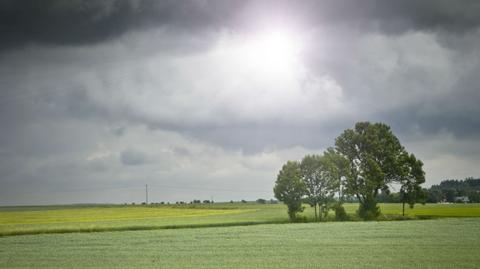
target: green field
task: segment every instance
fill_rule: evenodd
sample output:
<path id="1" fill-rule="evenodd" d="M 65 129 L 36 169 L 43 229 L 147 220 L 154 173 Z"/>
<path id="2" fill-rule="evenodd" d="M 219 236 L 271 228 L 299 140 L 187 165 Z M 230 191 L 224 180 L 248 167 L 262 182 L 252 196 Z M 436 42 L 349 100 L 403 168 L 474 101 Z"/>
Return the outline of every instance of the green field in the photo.
<path id="1" fill-rule="evenodd" d="M 91 233 L 46 234 L 38 235 L 9 236 L 0 238 L 0 268 L 479 268 L 480 261 L 480 218 L 444 218 L 433 220 L 366 222 L 338 222 L 283 224 L 185 229 Z"/>
<path id="2" fill-rule="evenodd" d="M 239 225 L 277 223 L 283 223 L 288 222 L 285 205 L 279 204 L 229 203 L 218 203 L 209 205 L 149 206 L 126 206 L 114 205 L 80 206 L 37 206 L 15 207 L 0 207 L 0 236 L 28 234 L 78 232 L 137 230 L 146 230 L 170 228 Z M 426 205 L 418 205 L 413 209 L 406 208 L 406 214 L 413 218 L 462 217 L 480 217 L 480 204 L 428 204 Z M 387 216 L 401 214 L 401 204 L 381 204 L 382 213 Z M 347 211 L 355 220 L 355 211 L 359 206 L 355 204 L 344 204 Z M 313 220 L 313 210 L 307 206 L 303 215 L 309 220 Z M 329 218 L 333 217 L 332 211 Z"/>

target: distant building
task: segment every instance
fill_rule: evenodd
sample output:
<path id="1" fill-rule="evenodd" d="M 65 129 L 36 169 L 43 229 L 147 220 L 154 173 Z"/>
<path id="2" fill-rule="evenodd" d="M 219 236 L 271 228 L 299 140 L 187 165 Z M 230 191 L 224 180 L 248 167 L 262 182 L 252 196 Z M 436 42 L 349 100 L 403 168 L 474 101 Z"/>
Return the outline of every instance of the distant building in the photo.
<path id="1" fill-rule="evenodd" d="M 468 197 L 466 196 L 458 196 L 454 198 L 454 201 L 457 203 L 469 203 L 470 201 Z"/>

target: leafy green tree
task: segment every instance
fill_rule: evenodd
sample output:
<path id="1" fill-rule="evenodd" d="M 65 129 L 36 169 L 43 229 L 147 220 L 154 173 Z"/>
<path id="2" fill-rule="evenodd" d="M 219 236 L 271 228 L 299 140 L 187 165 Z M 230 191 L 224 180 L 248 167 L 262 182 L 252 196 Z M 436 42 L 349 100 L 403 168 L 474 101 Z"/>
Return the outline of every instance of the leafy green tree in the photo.
<path id="1" fill-rule="evenodd" d="M 324 156 L 326 160 L 334 165 L 335 173 L 337 177 L 337 181 L 340 183 L 336 186 L 338 186 L 339 202 L 343 203 L 344 198 L 344 194 L 343 189 L 345 184 L 345 180 L 343 180 L 347 177 L 349 170 L 349 163 L 347 159 L 343 156 L 335 151 L 336 150 L 330 147 L 324 152 Z"/>
<path id="2" fill-rule="evenodd" d="M 381 213 L 376 199 L 380 191 L 388 191 L 390 184 L 398 181 L 404 174 L 402 159 L 406 152 L 396 136 L 392 132 L 388 125 L 381 123 L 358 122 L 353 129 L 347 129 L 335 140 L 336 151 L 348 160 L 348 172 L 346 178 L 346 191 L 350 194 L 356 196 L 360 203 L 359 212 L 359 216 L 365 219 L 374 219 Z"/>
<path id="3" fill-rule="evenodd" d="M 277 177 L 273 191 L 276 198 L 286 204 L 288 208 L 288 214 L 291 220 L 296 220 L 296 214 L 303 211 L 302 202 L 302 198 L 305 194 L 306 188 L 301 176 L 300 163 L 292 161 L 288 161 L 282 168 L 279 173 Z"/>
<path id="4" fill-rule="evenodd" d="M 333 198 L 338 189 L 339 183 L 338 169 L 333 162 L 323 156 L 317 155 L 307 155 L 301 160 L 300 167 L 302 179 L 306 187 L 306 191 L 307 201 L 311 206 L 315 208 L 315 221 L 318 221 L 317 206 L 320 206 L 320 218 L 325 217 L 328 210 L 328 204 Z"/>
<path id="5" fill-rule="evenodd" d="M 422 161 L 416 159 L 416 157 L 412 154 L 405 154 L 402 161 L 403 165 L 402 167 L 403 169 L 402 174 L 398 180 L 401 185 L 400 191 L 400 195 L 402 204 L 402 215 L 405 216 L 405 203 L 409 204 L 410 208 L 413 208 L 416 202 L 423 202 L 424 204 L 427 195 L 420 185 L 425 182 L 425 173 L 423 170 L 423 165 Z"/>
<path id="6" fill-rule="evenodd" d="M 345 187 L 345 180 L 348 174 L 349 170 L 349 165 L 348 161 L 345 157 L 340 154 L 336 152 L 334 148 L 329 147 L 324 153 L 324 157 L 326 161 L 332 164 L 335 171 L 334 175 L 336 176 L 336 180 L 337 184 L 336 184 L 338 195 L 338 200 L 333 206 L 334 212 L 335 210 L 335 215 L 337 220 L 345 220 L 349 218 L 343 206 L 345 199 L 344 191 Z"/>

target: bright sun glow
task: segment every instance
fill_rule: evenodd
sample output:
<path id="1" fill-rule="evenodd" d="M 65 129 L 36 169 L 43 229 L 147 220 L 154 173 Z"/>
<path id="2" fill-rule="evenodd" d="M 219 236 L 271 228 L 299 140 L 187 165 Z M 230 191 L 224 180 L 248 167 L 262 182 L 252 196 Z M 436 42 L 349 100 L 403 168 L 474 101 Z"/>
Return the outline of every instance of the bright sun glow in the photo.
<path id="1" fill-rule="evenodd" d="M 267 30 L 239 38 L 235 38 L 232 50 L 235 55 L 236 61 L 242 67 L 267 75 L 278 75 L 289 71 L 298 63 L 301 46 L 300 38 L 292 32 L 284 30 Z"/>

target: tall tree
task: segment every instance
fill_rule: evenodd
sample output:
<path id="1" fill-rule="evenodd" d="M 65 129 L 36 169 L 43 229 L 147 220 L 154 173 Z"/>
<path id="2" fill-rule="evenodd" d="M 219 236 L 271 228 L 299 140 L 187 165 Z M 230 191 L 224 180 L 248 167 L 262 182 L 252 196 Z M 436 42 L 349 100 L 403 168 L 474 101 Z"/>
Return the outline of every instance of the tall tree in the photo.
<path id="1" fill-rule="evenodd" d="M 380 213 L 376 198 L 380 190 L 388 190 L 391 183 L 398 182 L 398 180 L 403 174 L 402 158 L 406 152 L 396 136 L 392 132 L 388 125 L 381 123 L 360 122 L 355 124 L 354 129 L 347 129 L 335 140 L 336 151 L 348 160 L 349 172 L 346 178 L 346 190 L 351 194 L 356 196 L 359 201 L 360 205 L 358 213 L 363 219 L 375 219 Z"/>
<path id="2" fill-rule="evenodd" d="M 338 189 L 339 183 L 338 169 L 333 162 L 323 156 L 317 155 L 307 155 L 301 160 L 300 166 L 302 179 L 306 187 L 306 194 L 308 203 L 315 208 L 315 221 L 318 221 L 317 206 L 320 206 L 320 218 L 324 217 L 328 211 L 328 204 L 333 198 Z"/>
<path id="3" fill-rule="evenodd" d="M 401 184 L 400 192 L 400 196 L 402 203 L 402 215 L 405 216 L 405 203 L 409 204 L 410 208 L 413 208 L 416 202 L 425 202 L 426 196 L 427 195 L 420 185 L 425 182 L 425 173 L 423 170 L 423 162 L 419 160 L 412 154 L 404 154 L 402 162 L 402 174 L 399 178 L 397 182 Z"/>
<path id="4" fill-rule="evenodd" d="M 288 161 L 282 168 L 279 173 L 276 180 L 274 188 L 274 194 L 276 198 L 286 204 L 288 208 L 288 214 L 290 219 L 292 220 L 296 219 L 296 214 L 303 211 L 302 202 L 302 197 L 305 195 L 306 189 L 305 185 L 301 177 L 301 172 L 299 163 L 292 161 Z"/>
<path id="5" fill-rule="evenodd" d="M 335 151 L 333 148 L 329 147 L 324 153 L 324 158 L 329 162 L 333 164 L 333 168 L 335 169 L 335 173 L 337 185 L 336 184 L 338 195 L 338 201 L 332 206 L 335 211 L 335 218 L 338 220 L 345 220 L 349 218 L 343 206 L 344 200 L 345 194 L 344 196 L 345 190 L 345 180 L 347 176 L 349 169 L 348 171 L 349 164 L 347 159 L 343 156 Z"/>
<path id="6" fill-rule="evenodd" d="M 329 147 L 324 153 L 324 156 L 328 162 L 332 163 L 334 165 L 334 169 L 336 170 L 335 174 L 337 177 L 338 185 L 339 202 L 342 203 L 344 195 L 343 190 L 345 186 L 345 184 L 344 180 L 347 176 L 349 171 L 349 165 L 348 161 L 345 157 L 340 154 L 336 152 L 334 148 Z"/>

